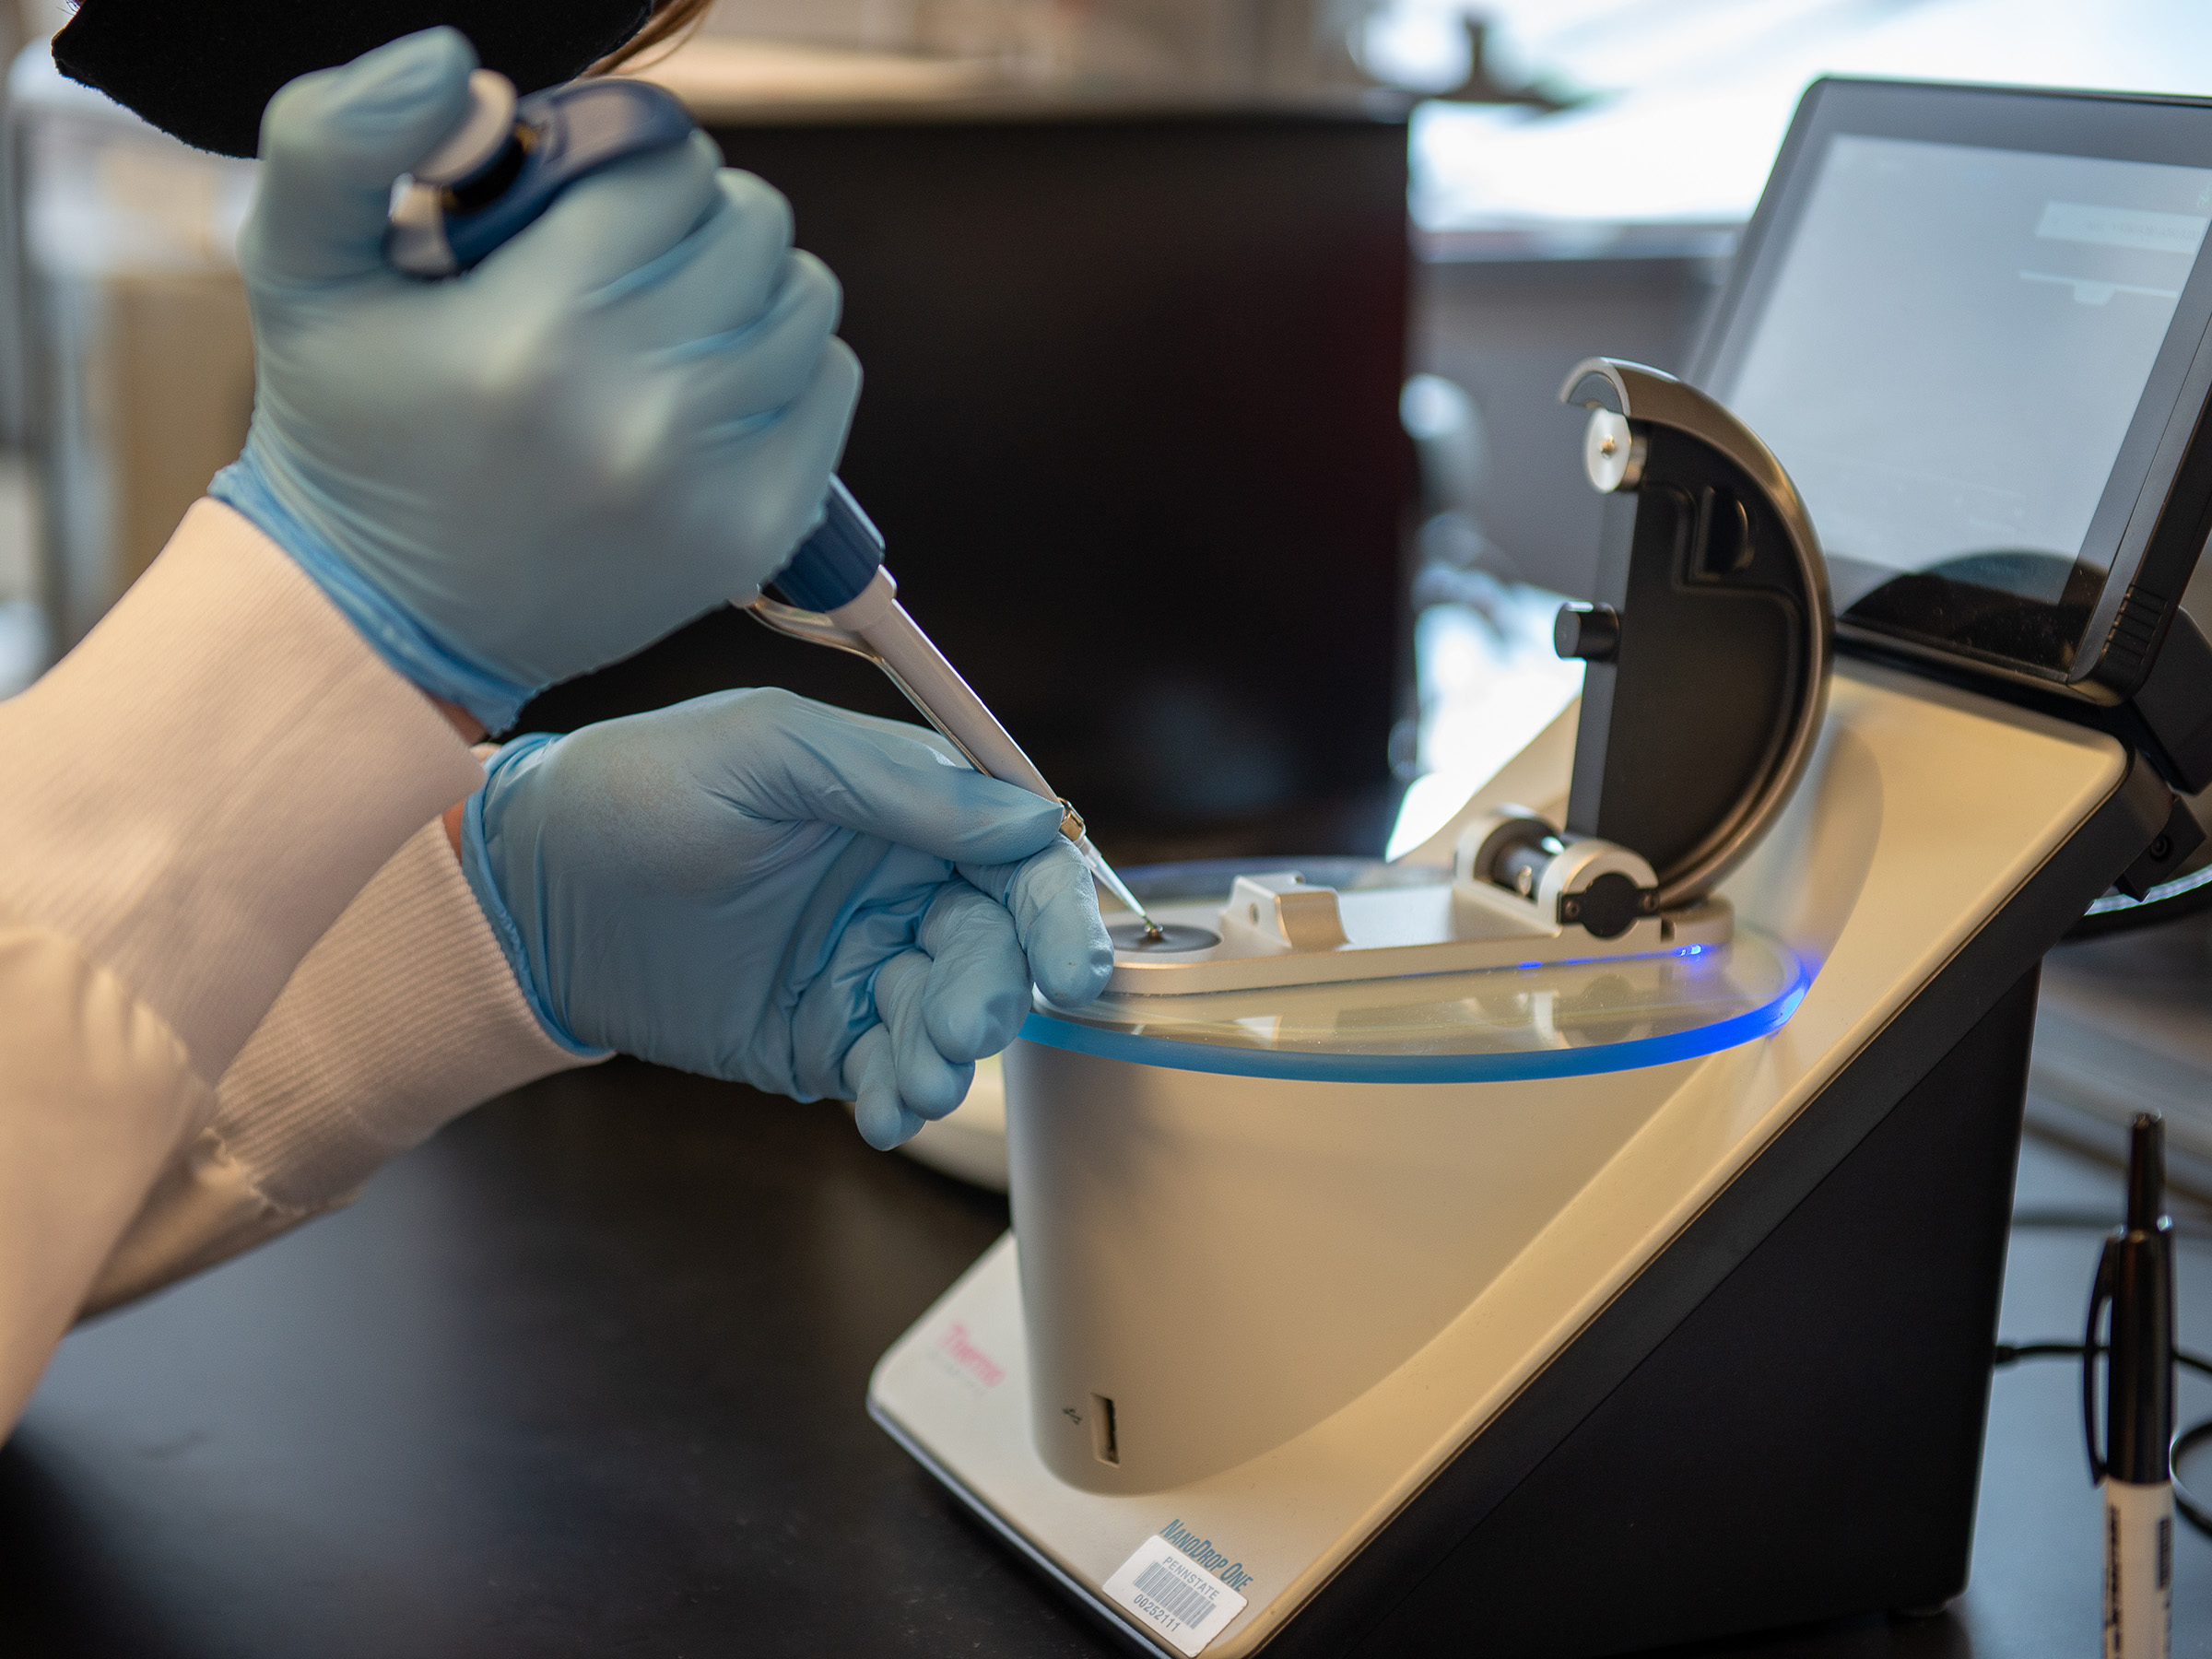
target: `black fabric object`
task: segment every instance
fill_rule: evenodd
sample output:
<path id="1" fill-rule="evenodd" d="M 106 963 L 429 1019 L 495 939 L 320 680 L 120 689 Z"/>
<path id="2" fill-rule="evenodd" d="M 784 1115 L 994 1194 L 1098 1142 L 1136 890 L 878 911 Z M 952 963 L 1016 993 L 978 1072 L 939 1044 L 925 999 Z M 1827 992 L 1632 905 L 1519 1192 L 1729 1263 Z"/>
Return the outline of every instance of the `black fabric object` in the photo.
<path id="1" fill-rule="evenodd" d="M 650 0 L 84 0 L 73 18 L 53 39 L 53 56 L 64 75 L 103 93 L 194 147 L 236 157 L 255 155 L 263 111 L 278 88 L 300 75 L 342 64 L 401 36 L 445 23 L 468 36 L 485 66 L 503 72 L 525 94 L 572 77 L 635 36 L 652 13 Z"/>

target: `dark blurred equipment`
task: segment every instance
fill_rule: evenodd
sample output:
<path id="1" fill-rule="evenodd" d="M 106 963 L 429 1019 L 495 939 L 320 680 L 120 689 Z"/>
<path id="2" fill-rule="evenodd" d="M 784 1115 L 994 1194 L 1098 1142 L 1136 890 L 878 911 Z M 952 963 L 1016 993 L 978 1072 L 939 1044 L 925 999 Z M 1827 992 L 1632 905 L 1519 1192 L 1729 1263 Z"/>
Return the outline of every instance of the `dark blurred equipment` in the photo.
<path id="1" fill-rule="evenodd" d="M 348 0 L 345 5 L 299 4 L 297 0 L 220 0 L 219 5 L 179 0 L 85 0 L 54 40 L 54 58 L 67 76 L 100 90 L 194 147 L 243 158 L 255 154 L 262 111 L 279 88 L 300 75 L 345 63 L 399 37 L 443 23 L 460 29 L 473 41 L 485 65 L 503 72 L 524 93 L 572 77 L 635 36 L 652 13 L 651 0 Z"/>
<path id="2" fill-rule="evenodd" d="M 1481 543 L 1471 543 L 1456 524 L 1424 535 L 1445 545 L 1425 549 L 1424 568 L 1476 567 L 1576 598 L 1594 597 L 1606 498 L 1590 489 L 1581 461 L 1582 411 L 1558 405 L 1559 378 L 1600 341 L 1609 354 L 1681 374 L 1725 274 L 1735 231 L 1698 228 L 1686 231 L 1625 233 L 1593 249 L 1514 230 L 1421 234 L 1416 238 L 1415 365 L 1465 390 L 1480 426 L 1487 470 L 1466 499 L 1434 501 L 1430 513 L 1454 508 L 1479 529 Z"/>
<path id="3" fill-rule="evenodd" d="M 1501 80 L 1489 60 L 1489 20 L 1465 15 L 1461 19 L 1468 45 L 1468 70 L 1459 85 L 1436 96 L 1450 101 L 1477 104 L 1519 104 L 1543 113 L 1557 112 L 1587 101 L 1589 95 L 1578 89 L 1563 88 L 1541 77 L 1531 80 Z"/>
<path id="4" fill-rule="evenodd" d="M 896 547 L 916 618 L 1122 858 L 1281 847 L 1379 850 L 1390 807 L 1387 747 L 1404 640 L 1400 544 L 1414 479 L 1398 413 L 1406 331 L 1406 131 L 1400 120 L 1332 112 L 1059 112 L 713 126 L 727 157 L 775 182 L 794 203 L 800 243 L 826 259 L 845 285 L 843 325 L 869 376 L 841 474 Z M 559 729 L 733 685 L 775 684 L 864 712 L 911 719 L 898 695 L 867 665 L 764 633 L 733 612 L 707 618 L 634 660 L 549 693 L 524 712 L 526 728 Z"/>

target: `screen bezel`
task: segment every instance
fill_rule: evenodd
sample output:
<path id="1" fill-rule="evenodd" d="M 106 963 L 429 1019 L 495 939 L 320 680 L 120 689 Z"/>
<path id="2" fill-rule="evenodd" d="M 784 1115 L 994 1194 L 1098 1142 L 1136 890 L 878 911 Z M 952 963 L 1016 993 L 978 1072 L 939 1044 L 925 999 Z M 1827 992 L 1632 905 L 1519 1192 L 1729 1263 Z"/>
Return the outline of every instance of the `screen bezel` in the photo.
<path id="1" fill-rule="evenodd" d="M 1839 635 L 1892 651 L 1972 665 L 1983 672 L 2112 700 L 2133 690 L 2143 655 L 2134 636 L 2159 630 L 2189 572 L 2146 571 L 2144 565 L 2170 492 L 2193 456 L 2199 414 L 2212 387 L 2212 237 L 2193 266 L 2120 447 L 2063 598 L 2048 603 L 1922 572 L 1886 582 L 1838 617 Z M 1800 104 L 1690 370 L 1692 383 L 1714 388 L 1740 363 L 1776 280 L 1831 139 L 1845 135 L 2199 168 L 2212 167 L 2212 100 L 1826 78 L 1812 84 Z M 2124 660 L 2113 659 L 2114 622 L 2131 594 L 2158 611 L 2124 632 Z M 2144 592 L 2146 576 L 2156 576 L 2159 591 Z"/>

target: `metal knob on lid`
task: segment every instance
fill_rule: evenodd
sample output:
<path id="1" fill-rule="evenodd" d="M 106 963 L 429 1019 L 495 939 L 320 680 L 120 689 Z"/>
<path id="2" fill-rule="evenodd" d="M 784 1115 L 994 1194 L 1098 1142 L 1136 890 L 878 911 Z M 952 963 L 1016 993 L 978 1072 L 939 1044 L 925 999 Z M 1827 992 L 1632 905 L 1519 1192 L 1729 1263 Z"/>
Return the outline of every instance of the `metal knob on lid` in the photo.
<path id="1" fill-rule="evenodd" d="M 1620 617 L 1610 606 L 1578 603 L 1571 603 L 1561 607 L 1554 621 L 1554 644 L 1557 654 L 1563 659 L 1580 659 L 1597 662 L 1610 662 L 1617 653 L 1620 639 Z"/>
<path id="2" fill-rule="evenodd" d="M 1610 408 L 1594 409 L 1585 429 L 1583 453 L 1585 471 L 1593 486 L 1599 491 L 1634 490 L 1641 481 L 1646 449 L 1645 440 L 1633 432 L 1626 418 Z"/>

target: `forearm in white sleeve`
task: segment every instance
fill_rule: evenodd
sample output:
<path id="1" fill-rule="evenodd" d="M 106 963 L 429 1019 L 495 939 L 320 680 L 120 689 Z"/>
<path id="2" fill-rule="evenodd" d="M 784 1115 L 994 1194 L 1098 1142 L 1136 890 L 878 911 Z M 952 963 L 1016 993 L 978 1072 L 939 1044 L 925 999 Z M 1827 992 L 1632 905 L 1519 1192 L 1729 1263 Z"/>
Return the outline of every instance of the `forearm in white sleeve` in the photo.
<path id="1" fill-rule="evenodd" d="M 0 705 L 0 1433 L 16 1419 L 48 1356 L 165 1164 L 206 1125 L 219 1078 L 304 956 L 362 887 L 416 830 L 480 782 L 480 767 L 421 693 L 392 672 L 284 554 L 230 509 L 205 500 L 191 511 L 160 557 L 84 642 L 34 687 Z"/>
<path id="2" fill-rule="evenodd" d="M 203 1079 L 218 1079 L 303 957 L 357 893 L 410 834 L 481 782 L 481 766 L 428 700 L 391 670 L 283 552 L 231 509 L 206 500 L 193 507 L 164 552 L 84 641 L 35 686 L 0 706 L 0 907 L 76 941 L 88 958 L 114 973 L 182 1039 Z"/>
<path id="3" fill-rule="evenodd" d="M 373 1171 L 476 1104 L 552 1072 L 592 1063 L 548 1038 L 531 1011 L 461 870 L 441 823 L 430 823 L 380 871 L 303 962 L 220 1084 L 215 1120 L 164 1172 L 96 1283 L 85 1312 L 99 1312 L 220 1261 L 348 1200 Z"/>

